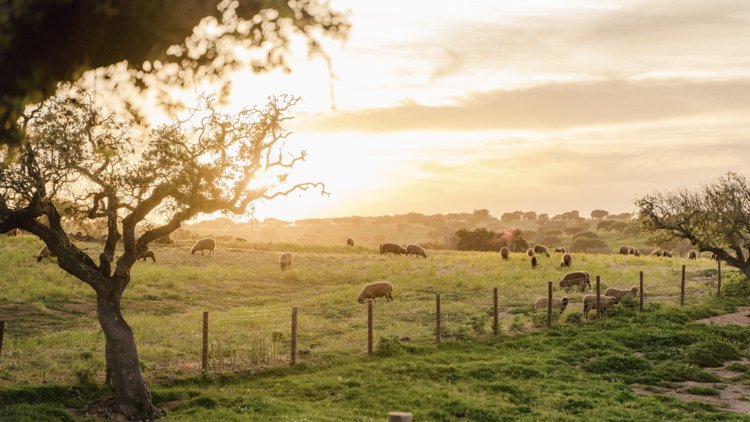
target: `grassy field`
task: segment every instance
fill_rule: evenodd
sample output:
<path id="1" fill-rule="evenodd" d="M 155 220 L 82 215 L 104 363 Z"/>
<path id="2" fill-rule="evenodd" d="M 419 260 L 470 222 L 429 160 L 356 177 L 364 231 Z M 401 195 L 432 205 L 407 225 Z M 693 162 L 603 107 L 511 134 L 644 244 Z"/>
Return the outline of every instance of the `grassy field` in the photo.
<path id="1" fill-rule="evenodd" d="M 189 255 L 190 244 L 155 246 L 158 263 L 138 263 L 133 270 L 133 280 L 123 298 L 124 315 L 134 329 L 146 376 L 160 400 L 182 400 L 175 413 L 188 420 L 210 420 L 218 414 L 261 420 L 269 415 L 286 415 L 292 420 L 379 420 L 388 410 L 413 410 L 425 420 L 496 420 L 508 411 L 508 420 L 545 419 L 563 403 L 586 396 L 582 413 L 574 413 L 572 404 L 562 413 L 599 418 L 599 406 L 621 396 L 628 398 L 610 405 L 609 410 L 644 414 L 661 408 L 673 420 L 695 412 L 722 416 L 714 410 L 644 398 L 630 393 L 621 376 L 607 377 L 575 368 L 596 356 L 578 356 L 569 348 L 573 338 L 585 338 L 589 330 L 626 329 L 616 319 L 540 332 L 533 328 L 531 318 L 520 313 L 528 310 L 536 298 L 546 294 L 547 281 L 557 282 L 567 270 L 559 269 L 560 254 L 542 258 L 536 270 L 531 270 L 527 256 L 514 253 L 506 263 L 495 253 L 429 251 L 429 260 L 380 255 L 373 248 L 272 244 L 269 250 L 254 250 L 252 244 L 220 244 L 214 256 Z M 103 381 L 103 340 L 96 320 L 92 290 L 47 260 L 37 264 L 35 254 L 43 244 L 29 235 L 0 240 L 0 319 L 8 321 L 0 364 L 0 386 L 11 391 L 30 385 Z M 666 300 L 679 293 L 680 267 L 687 264 L 687 293 L 693 294 L 713 288 L 710 272 L 716 265 L 708 260 L 637 258 L 631 256 L 574 254 L 573 270 L 585 270 L 601 276 L 602 286 L 628 287 L 637 283 L 639 270 L 644 272 L 646 297 Z M 364 284 L 383 280 L 393 283 L 395 302 L 387 304 L 379 300 L 374 307 L 375 337 L 408 335 L 413 338 L 404 355 L 385 359 L 366 356 L 366 307 L 354 300 Z M 202 312 L 210 311 L 212 373 L 227 373 L 228 379 L 199 376 Z M 507 333 L 514 318 L 531 334 L 490 337 L 492 287 L 499 287 L 503 331 Z M 538 367 L 539 375 L 517 377 L 507 388 L 500 385 L 502 374 L 468 376 L 473 371 L 491 371 L 507 358 L 514 365 Z M 300 368 L 287 368 L 291 306 L 299 307 Z M 434 347 L 435 293 L 440 293 L 445 335 L 465 341 Z M 282 274 L 277 263 L 281 250 L 294 252 L 294 266 Z M 568 292 L 573 304 L 566 314 L 580 308 L 581 292 Z M 103 244 L 87 243 L 81 245 L 96 256 Z M 82 388 L 79 400 L 101 391 Z M 550 390 L 575 390 L 569 399 L 561 391 L 548 398 Z M 384 393 L 404 386 L 413 394 Z M 723 312 L 724 304 L 713 304 L 713 312 Z M 690 296 L 688 305 L 703 300 Z M 613 348 L 621 355 L 627 346 Z"/>

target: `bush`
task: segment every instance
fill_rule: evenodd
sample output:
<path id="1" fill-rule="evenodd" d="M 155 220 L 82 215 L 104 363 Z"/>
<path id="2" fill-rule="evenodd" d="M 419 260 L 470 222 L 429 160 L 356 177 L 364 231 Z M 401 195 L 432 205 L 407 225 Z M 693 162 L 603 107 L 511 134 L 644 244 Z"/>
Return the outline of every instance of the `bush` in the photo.
<path id="1" fill-rule="evenodd" d="M 568 227 L 563 230 L 565 234 L 569 235 L 573 235 L 577 233 L 581 232 L 585 230 L 583 227 Z"/>
<path id="2" fill-rule="evenodd" d="M 563 234 L 562 230 L 558 229 L 548 229 L 545 231 L 545 235 L 548 236 L 559 236 Z"/>
<path id="3" fill-rule="evenodd" d="M 513 320 L 509 326 L 508 330 L 510 331 L 514 331 L 521 332 L 525 328 L 525 324 L 522 320 L 522 316 L 518 313 L 513 319 Z"/>
<path id="4" fill-rule="evenodd" d="M 484 334 L 486 325 L 488 321 L 488 317 L 486 313 L 481 313 L 479 314 L 473 315 L 469 317 L 468 322 L 469 327 L 477 334 Z"/>
<path id="5" fill-rule="evenodd" d="M 624 231 L 623 229 L 623 234 L 627 236 L 629 236 L 638 237 L 641 233 L 641 229 L 639 225 L 629 225 Z"/>
<path id="6" fill-rule="evenodd" d="M 693 386 L 695 387 L 690 387 L 682 391 L 688 394 L 704 396 L 715 396 L 719 397 L 721 395 L 719 391 L 713 388 L 709 387 L 703 387 Z"/>
<path id="7" fill-rule="evenodd" d="M 85 385 L 94 384 L 96 381 L 97 375 L 99 371 L 99 365 L 91 363 L 93 364 L 78 364 L 73 367 L 73 373 L 75 377 L 79 384 Z"/>
<path id="8" fill-rule="evenodd" d="M 674 361 L 666 361 L 659 364 L 654 368 L 657 375 L 662 379 L 669 382 L 677 382 L 692 381 L 705 383 L 710 382 L 719 382 L 722 380 L 718 375 L 704 371 L 699 367 L 687 363 Z"/>
<path id="9" fill-rule="evenodd" d="M 719 367 L 723 366 L 724 362 L 735 360 L 739 360 L 741 356 L 738 350 L 732 345 L 726 342 L 719 340 L 708 340 L 708 341 L 696 343 L 686 347 L 683 353 L 683 358 L 686 362 L 703 367 Z"/>
<path id="10" fill-rule="evenodd" d="M 744 274 L 729 273 L 722 284 L 722 295 L 726 297 L 745 297 L 750 296 L 750 282 Z"/>
<path id="11" fill-rule="evenodd" d="M 608 354 L 600 357 L 595 357 L 589 362 L 581 367 L 583 370 L 590 373 L 601 374 L 609 373 L 628 374 L 636 375 L 640 373 L 651 369 L 651 365 L 646 359 L 630 354 L 622 354 L 618 355 L 612 354 Z"/>
<path id="12" fill-rule="evenodd" d="M 565 318 L 565 322 L 571 324 L 577 324 L 583 321 L 583 312 L 579 311 L 572 311 L 567 313 Z"/>
<path id="13" fill-rule="evenodd" d="M 380 336 L 377 343 L 375 354 L 382 357 L 391 357 L 399 355 L 403 353 L 404 349 L 400 342 L 398 335 L 386 335 L 384 336 Z"/>
<path id="14" fill-rule="evenodd" d="M 645 312 L 655 312 L 660 310 L 662 306 L 662 303 L 658 302 L 650 302 L 645 304 L 644 309 Z"/>
<path id="15" fill-rule="evenodd" d="M 543 244 L 546 246 L 551 247 L 559 247 L 562 243 L 562 241 L 560 237 L 556 235 L 545 235 L 541 242 Z"/>
<path id="16" fill-rule="evenodd" d="M 468 326 L 458 323 L 446 323 L 441 326 L 441 337 L 448 339 L 452 338 L 458 341 L 468 341 L 470 338 L 469 333 L 470 331 Z"/>
<path id="17" fill-rule="evenodd" d="M 584 237 L 582 237 L 574 240 L 571 245 L 571 252 L 589 252 L 590 249 L 605 248 L 609 251 L 608 245 L 603 240 Z"/>
<path id="18" fill-rule="evenodd" d="M 548 311 L 546 308 L 540 310 L 535 313 L 531 314 L 532 324 L 537 327 L 544 327 L 547 323 L 548 315 Z M 552 314 L 552 322 L 557 323 L 561 315 L 560 309 L 553 309 Z"/>
<path id="19" fill-rule="evenodd" d="M 579 238 L 584 238 L 599 239 L 599 235 L 595 233 L 590 231 L 583 231 L 577 233 L 573 235 L 572 240 L 574 241 Z"/>
<path id="20" fill-rule="evenodd" d="M 734 362 L 726 367 L 725 369 L 734 372 L 746 372 L 750 369 L 750 365 L 743 364 L 736 362 Z"/>

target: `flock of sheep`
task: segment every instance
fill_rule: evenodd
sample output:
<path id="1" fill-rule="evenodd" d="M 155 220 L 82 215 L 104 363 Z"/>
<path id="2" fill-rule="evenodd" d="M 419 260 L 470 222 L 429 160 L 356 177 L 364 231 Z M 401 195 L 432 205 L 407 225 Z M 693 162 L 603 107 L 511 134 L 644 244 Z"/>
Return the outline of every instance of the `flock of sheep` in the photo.
<path id="1" fill-rule="evenodd" d="M 359 303 L 364 303 L 364 300 L 385 297 L 387 302 L 393 300 L 392 294 L 393 286 L 387 282 L 378 282 L 366 285 L 356 298 Z M 584 271 L 578 271 L 565 274 L 558 284 L 561 289 L 568 291 L 572 288 L 580 289 L 583 293 L 587 286 L 591 291 L 591 278 L 589 273 Z M 602 313 L 610 306 L 618 303 L 624 295 L 637 296 L 639 288 L 634 286 L 629 289 L 610 288 L 605 291 L 604 296 L 600 296 L 599 306 Z M 427 254 L 421 246 L 411 244 L 404 247 L 395 243 L 383 243 L 378 246 L 381 255 L 389 253 L 421 256 L 427 259 Z M 199 239 L 191 249 L 191 254 L 207 251 L 211 254 L 215 252 L 216 242 L 213 238 Z M 527 250 L 527 254 L 531 259 L 532 270 L 538 265 L 537 255 L 551 256 L 547 247 L 543 245 L 537 245 Z M 584 311 L 584 316 L 588 316 L 589 311 L 596 308 L 596 295 L 590 294 L 583 297 Z M 291 266 L 293 261 L 293 255 L 289 252 L 280 254 L 279 261 L 281 272 Z M 554 252 L 563 254 L 560 267 L 571 267 L 573 260 L 572 256 L 563 248 L 555 248 Z M 569 301 L 567 296 L 560 299 L 553 299 L 552 308 L 564 312 L 568 305 Z M 618 254 L 625 255 L 643 256 L 637 248 L 621 246 Z M 56 256 L 45 245 L 39 252 L 37 256 L 37 263 L 44 258 L 51 258 Z M 658 249 L 649 254 L 652 256 L 673 258 L 672 251 Z M 548 297 L 539 297 L 535 303 L 535 310 L 548 308 Z M 137 260 L 150 258 L 156 263 L 155 252 L 148 250 L 139 256 Z M 500 252 L 503 261 L 509 260 L 510 252 L 507 247 L 503 247 Z M 697 259 L 697 253 L 694 249 L 687 254 L 687 259 Z M 347 246 L 354 247 L 353 239 L 347 238 Z M 247 241 L 237 237 L 236 241 Z"/>

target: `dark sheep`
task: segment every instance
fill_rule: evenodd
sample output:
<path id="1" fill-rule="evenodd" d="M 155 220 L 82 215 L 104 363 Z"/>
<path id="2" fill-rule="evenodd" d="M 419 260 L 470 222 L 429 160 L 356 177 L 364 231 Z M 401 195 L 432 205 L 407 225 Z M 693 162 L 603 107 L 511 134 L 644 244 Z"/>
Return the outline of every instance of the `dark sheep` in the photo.
<path id="1" fill-rule="evenodd" d="M 427 255 L 423 248 L 421 246 L 417 245 L 409 244 L 406 249 L 407 253 L 407 256 L 413 254 L 416 256 L 421 256 L 425 258 L 426 260 L 427 256 Z"/>
<path id="2" fill-rule="evenodd" d="M 507 247 L 503 247 L 500 252 L 503 260 L 506 261 L 509 259 L 509 250 Z"/>
<path id="3" fill-rule="evenodd" d="M 591 291 L 591 278 L 589 273 L 585 271 L 578 271 L 566 274 L 563 279 L 558 282 L 558 286 L 562 289 L 569 290 L 575 286 L 583 292 L 587 285 Z"/>
<path id="4" fill-rule="evenodd" d="M 692 250 L 688 252 L 687 260 L 688 259 L 697 260 L 697 252 L 694 250 Z"/>
<path id="5" fill-rule="evenodd" d="M 532 256 L 531 258 L 531 262 L 532 270 L 537 266 L 537 258 L 536 256 Z"/>
<path id="6" fill-rule="evenodd" d="M 393 243 L 383 243 L 380 249 L 381 253 L 381 255 L 388 253 L 394 253 L 398 255 L 405 254 L 407 254 L 407 250 L 403 247 L 400 245 Z"/>
<path id="7" fill-rule="evenodd" d="M 573 261 L 572 257 L 571 255 L 566 253 L 562 258 L 561 267 L 570 267 Z"/>
<path id="8" fill-rule="evenodd" d="M 534 248 L 534 252 L 537 254 L 544 254 L 548 257 L 550 257 L 550 254 L 547 247 L 543 245 L 536 245 Z"/>
<path id="9" fill-rule="evenodd" d="M 354 246 L 354 240 L 351 238 L 347 238 L 346 243 L 347 241 L 347 246 L 355 247 Z"/>
<path id="10" fill-rule="evenodd" d="M 619 249 L 619 254 L 624 255 L 628 255 L 629 253 L 629 247 L 625 246 L 621 246 Z"/>
<path id="11" fill-rule="evenodd" d="M 156 262 L 155 255 L 154 251 L 148 250 L 138 256 L 137 261 L 141 259 L 143 259 L 145 263 L 147 260 L 147 258 L 150 258 L 154 261 L 152 262 Z"/>
<path id="12" fill-rule="evenodd" d="M 533 248 L 528 248 L 527 253 L 528 256 L 531 257 L 535 256 L 535 252 Z"/>

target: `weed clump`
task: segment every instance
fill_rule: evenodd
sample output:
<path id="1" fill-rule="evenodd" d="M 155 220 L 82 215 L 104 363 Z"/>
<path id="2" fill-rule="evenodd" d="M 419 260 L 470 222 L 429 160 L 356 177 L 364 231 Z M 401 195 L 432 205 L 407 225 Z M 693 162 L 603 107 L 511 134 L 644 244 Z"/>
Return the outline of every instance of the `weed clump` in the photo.
<path id="1" fill-rule="evenodd" d="M 525 324 L 522 320 L 522 316 L 520 314 L 516 314 L 518 315 L 514 316 L 513 320 L 509 325 L 508 331 L 512 331 L 519 332 L 523 331 Z"/>
<path id="2" fill-rule="evenodd" d="M 704 383 L 712 382 L 713 383 L 720 382 L 721 379 L 718 375 L 701 370 L 700 367 L 687 363 L 672 361 L 667 361 L 659 364 L 654 368 L 657 376 L 661 379 L 670 382 L 677 382 L 692 381 Z"/>
<path id="3" fill-rule="evenodd" d="M 746 372 L 750 369 L 750 365 L 738 363 L 739 362 L 734 362 L 726 367 L 726 370 L 728 370 L 732 372 Z"/>
<path id="4" fill-rule="evenodd" d="M 458 341 L 468 341 L 470 338 L 470 329 L 466 325 L 454 322 L 455 323 L 447 323 L 441 326 L 441 337 L 448 339 L 450 338 L 454 339 Z"/>
<path id="5" fill-rule="evenodd" d="M 630 354 L 609 354 L 602 356 L 593 358 L 586 364 L 582 366 L 583 370 L 590 373 L 600 374 L 613 373 L 628 375 L 636 375 L 640 373 L 651 369 L 651 364 L 646 360 L 640 357 Z"/>
<path id="6" fill-rule="evenodd" d="M 750 282 L 746 276 L 744 275 L 734 273 L 730 273 L 726 277 L 722 286 L 722 295 L 726 297 L 745 297 L 750 296 Z"/>
<path id="7" fill-rule="evenodd" d="M 704 396 L 714 396 L 718 397 L 721 395 L 719 391 L 715 389 L 710 387 L 706 387 L 694 386 L 695 387 L 690 387 L 682 391 L 688 394 Z"/>
<path id="8" fill-rule="evenodd" d="M 486 313 L 482 313 L 474 315 L 469 317 L 468 322 L 469 327 L 477 334 L 485 334 L 486 330 L 485 329 L 488 321 L 488 317 Z"/>
<path id="9" fill-rule="evenodd" d="M 535 313 L 531 314 L 531 319 L 534 326 L 538 327 L 542 327 L 547 324 L 548 316 L 548 309 L 542 309 Z M 552 322 L 557 323 L 561 315 L 560 309 L 553 309 L 552 314 Z"/>
<path id="10" fill-rule="evenodd" d="M 379 337 L 376 348 L 375 355 L 383 357 L 391 357 L 399 355 L 404 353 L 404 349 L 397 335 L 385 335 Z"/>
<path id="11" fill-rule="evenodd" d="M 583 318 L 583 312 L 579 311 L 572 311 L 567 313 L 565 318 L 565 322 L 571 324 L 578 324 L 582 322 Z"/>

